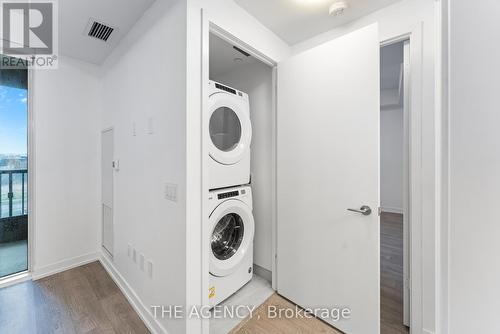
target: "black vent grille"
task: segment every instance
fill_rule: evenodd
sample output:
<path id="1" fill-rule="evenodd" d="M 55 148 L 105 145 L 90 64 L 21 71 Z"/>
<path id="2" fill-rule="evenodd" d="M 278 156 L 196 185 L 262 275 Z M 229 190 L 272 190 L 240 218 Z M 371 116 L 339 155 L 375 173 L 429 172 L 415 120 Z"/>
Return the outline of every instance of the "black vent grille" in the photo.
<path id="1" fill-rule="evenodd" d="M 115 29 L 111 27 L 101 23 L 94 21 L 91 25 L 89 32 L 88 31 L 88 36 L 96 38 L 103 41 L 108 41 L 108 40 Z"/>

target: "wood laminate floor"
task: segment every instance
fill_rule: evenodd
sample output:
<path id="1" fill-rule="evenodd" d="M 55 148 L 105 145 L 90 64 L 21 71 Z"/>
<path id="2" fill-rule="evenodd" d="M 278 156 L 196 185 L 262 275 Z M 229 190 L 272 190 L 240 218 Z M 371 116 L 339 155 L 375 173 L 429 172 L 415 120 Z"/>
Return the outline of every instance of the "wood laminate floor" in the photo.
<path id="1" fill-rule="evenodd" d="M 403 325 L 403 228 L 403 216 L 399 214 L 387 213 L 382 213 L 380 221 L 381 226 L 380 230 L 381 234 L 380 242 L 381 260 L 381 334 L 404 334 L 409 333 L 408 328 Z"/>
<path id="2" fill-rule="evenodd" d="M 253 314 L 252 318 L 248 318 L 230 332 L 230 334 L 343 334 L 319 319 L 307 317 L 294 317 L 288 318 L 284 317 L 278 318 L 269 318 L 268 313 L 269 307 L 276 307 L 276 310 L 282 310 L 283 314 L 288 309 L 293 312 L 296 306 L 287 300 L 277 294 L 274 294 L 259 307 Z"/>
<path id="3" fill-rule="evenodd" d="M 98 261 L 33 282 L 31 281 L 0 289 L 0 333 L 18 334 L 48 334 L 57 333 L 66 334 L 79 333 L 106 334 L 145 333 L 149 332 L 116 285 Z M 381 217 L 381 334 L 408 334 L 408 329 L 403 324 L 403 240 L 402 215 L 383 213 Z M 264 311 L 255 313 L 253 318 L 244 321 L 230 332 L 234 334 L 324 333 L 339 334 L 336 330 L 317 319 L 268 319 Z M 265 310 L 265 305 L 272 304 L 281 308 L 294 307 L 290 302 L 274 294 L 258 310 Z"/>
<path id="4" fill-rule="evenodd" d="M 380 220 L 381 226 L 381 334 L 406 334 L 410 332 L 403 324 L 403 216 L 398 214 L 383 213 Z M 280 309 L 294 309 L 295 305 L 275 293 L 255 312 L 253 317 L 245 320 L 233 329 L 229 334 L 311 334 L 315 333 L 336 334 L 341 333 L 320 320 L 314 318 L 310 319 L 268 319 L 266 310 L 271 305 L 276 306 Z"/>
<path id="5" fill-rule="evenodd" d="M 84 333 L 101 334 L 150 333 L 111 278 L 98 261 L 32 282 L 30 281 L 0 289 L 0 333 L 19 334 L 63 334 Z"/>

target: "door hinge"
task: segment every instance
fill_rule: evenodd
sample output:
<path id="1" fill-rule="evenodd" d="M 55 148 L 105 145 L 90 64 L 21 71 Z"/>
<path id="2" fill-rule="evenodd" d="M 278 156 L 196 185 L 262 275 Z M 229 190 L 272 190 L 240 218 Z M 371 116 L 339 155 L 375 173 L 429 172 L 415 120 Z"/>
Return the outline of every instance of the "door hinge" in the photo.
<path id="1" fill-rule="evenodd" d="M 377 212 L 378 210 L 378 216 L 381 216 L 382 210 L 381 206 L 380 208 L 379 206 Z"/>
<path id="2" fill-rule="evenodd" d="M 411 285 L 410 278 L 409 280 L 408 278 L 404 280 L 404 284 L 406 289 L 409 291 L 411 291 Z"/>

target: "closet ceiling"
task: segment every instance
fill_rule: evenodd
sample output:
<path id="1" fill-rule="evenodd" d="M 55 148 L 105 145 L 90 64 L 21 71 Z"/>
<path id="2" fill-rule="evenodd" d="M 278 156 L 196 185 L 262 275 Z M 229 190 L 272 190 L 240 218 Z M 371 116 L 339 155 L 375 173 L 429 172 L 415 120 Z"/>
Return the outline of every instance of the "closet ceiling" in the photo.
<path id="1" fill-rule="evenodd" d="M 59 11 L 59 52 L 63 55 L 65 55 L 88 62 L 96 64 L 101 64 L 112 51 L 122 37 L 126 35 L 131 28 L 139 19 L 148 8 L 153 4 L 155 0 L 65 0 L 58 1 Z M 104 42 L 87 36 L 85 31 L 91 17 L 92 18 L 118 29 L 112 37 L 110 41 Z"/>
<path id="2" fill-rule="evenodd" d="M 350 7 L 340 16 L 335 17 L 329 16 L 329 7 L 335 1 L 331 0 L 234 0 L 238 4 L 291 46 L 314 36 L 350 22 L 377 10 L 397 2 L 401 0 L 346 0 Z"/>
<path id="3" fill-rule="evenodd" d="M 210 73 L 211 79 L 218 78 L 231 71 L 237 68 L 241 68 L 249 64 L 260 62 L 252 56 L 246 56 L 233 48 L 233 46 L 220 38 L 210 33 Z"/>

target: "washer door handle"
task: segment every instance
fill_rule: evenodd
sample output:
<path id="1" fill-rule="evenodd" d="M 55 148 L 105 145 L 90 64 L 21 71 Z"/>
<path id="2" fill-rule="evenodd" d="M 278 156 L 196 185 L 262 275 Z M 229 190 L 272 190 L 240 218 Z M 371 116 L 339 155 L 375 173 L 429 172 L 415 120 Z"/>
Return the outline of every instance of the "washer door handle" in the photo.
<path id="1" fill-rule="evenodd" d="M 355 209 L 349 208 L 346 210 L 353 212 L 360 213 L 366 216 L 370 215 L 372 213 L 372 209 L 368 206 L 367 205 L 363 205 L 360 209 Z"/>

